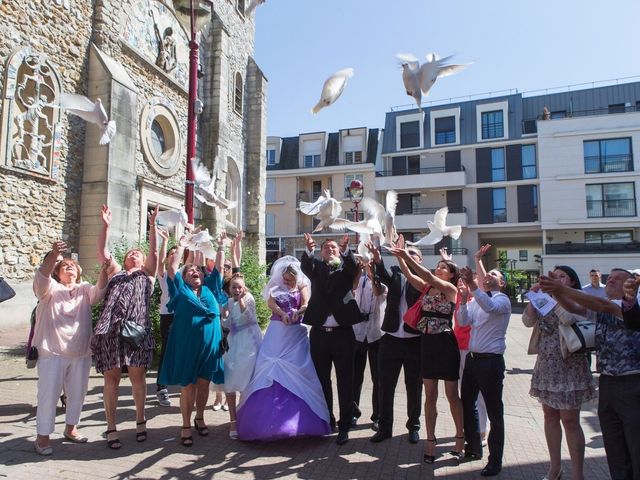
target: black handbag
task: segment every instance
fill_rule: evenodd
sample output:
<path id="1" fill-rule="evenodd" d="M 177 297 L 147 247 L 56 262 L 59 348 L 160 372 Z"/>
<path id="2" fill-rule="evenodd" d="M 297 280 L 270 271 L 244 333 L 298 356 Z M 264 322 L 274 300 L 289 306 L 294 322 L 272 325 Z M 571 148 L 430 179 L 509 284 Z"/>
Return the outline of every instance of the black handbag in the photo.
<path id="1" fill-rule="evenodd" d="M 12 289 L 4 279 L 4 278 L 0 277 L 0 303 L 1 303 L 12 298 L 16 295 L 15 291 Z"/>
<path id="2" fill-rule="evenodd" d="M 119 337 L 121 342 L 128 345 L 133 348 L 137 348 L 140 347 L 149 332 L 145 327 L 132 320 L 127 320 L 123 322 Z"/>

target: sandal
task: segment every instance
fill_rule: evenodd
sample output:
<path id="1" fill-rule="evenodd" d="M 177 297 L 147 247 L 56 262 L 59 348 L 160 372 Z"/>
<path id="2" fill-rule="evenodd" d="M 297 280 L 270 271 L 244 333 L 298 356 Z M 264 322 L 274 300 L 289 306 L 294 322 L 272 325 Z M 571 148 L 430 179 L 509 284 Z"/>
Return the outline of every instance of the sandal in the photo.
<path id="1" fill-rule="evenodd" d="M 186 427 L 182 427 L 181 435 L 180 440 L 182 445 L 186 447 L 191 447 L 193 444 L 193 439 L 192 435 L 186 436 L 182 436 L 182 431 L 187 430 L 190 434 L 191 428 L 192 427 L 188 426 Z"/>
<path id="2" fill-rule="evenodd" d="M 463 457 L 464 451 L 463 453 L 463 449 L 459 450 L 461 451 L 453 450 L 449 451 L 449 454 L 459 460 Z M 457 444 L 457 440 L 464 440 L 464 436 L 455 436 L 456 442 Z"/>
<path id="3" fill-rule="evenodd" d="M 237 425 L 236 427 L 237 422 L 235 421 L 230 421 L 230 426 L 229 437 L 234 440 L 237 440 L 238 438 Z"/>
<path id="4" fill-rule="evenodd" d="M 119 439 L 117 438 L 110 440 L 109 439 L 109 435 L 117 432 L 116 428 L 112 430 L 107 430 L 105 433 L 105 437 L 107 440 L 107 447 L 110 449 L 116 450 L 120 449 L 122 445 Z"/>
<path id="5" fill-rule="evenodd" d="M 209 433 L 208 426 L 207 428 L 206 423 L 203 428 L 198 425 L 198 421 L 202 421 L 204 424 L 204 419 L 205 418 L 202 417 L 198 418 L 194 418 L 194 426 L 196 430 L 200 436 L 207 436 Z"/>
<path id="6" fill-rule="evenodd" d="M 142 442 L 146 441 L 147 437 L 147 432 L 145 427 L 145 429 L 141 431 L 137 431 L 137 427 L 142 425 L 146 425 L 146 420 L 145 420 L 141 422 L 136 422 L 136 441 L 138 442 Z"/>
<path id="7" fill-rule="evenodd" d="M 423 456 L 423 462 L 429 464 L 433 464 L 435 461 L 435 455 L 425 453 Z M 431 439 L 427 438 L 426 441 L 428 442 L 432 442 L 435 449 L 436 442 L 437 443 L 436 439 Z"/>

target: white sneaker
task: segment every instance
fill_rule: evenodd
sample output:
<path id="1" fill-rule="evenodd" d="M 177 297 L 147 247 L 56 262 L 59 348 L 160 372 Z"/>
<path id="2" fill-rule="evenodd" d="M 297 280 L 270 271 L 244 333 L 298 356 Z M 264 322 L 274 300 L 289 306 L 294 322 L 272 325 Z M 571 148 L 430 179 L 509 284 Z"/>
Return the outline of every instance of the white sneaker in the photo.
<path id="1" fill-rule="evenodd" d="M 160 406 L 166 407 L 171 406 L 171 403 L 167 389 L 162 389 L 158 391 L 157 392 L 157 399 Z"/>

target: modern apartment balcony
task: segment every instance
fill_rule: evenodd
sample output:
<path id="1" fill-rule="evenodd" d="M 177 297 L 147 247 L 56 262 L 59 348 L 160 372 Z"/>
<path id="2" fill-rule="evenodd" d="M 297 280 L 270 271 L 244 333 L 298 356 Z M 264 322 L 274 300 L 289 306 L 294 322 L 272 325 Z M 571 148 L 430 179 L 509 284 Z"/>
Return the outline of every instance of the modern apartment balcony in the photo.
<path id="1" fill-rule="evenodd" d="M 564 243 L 545 244 L 545 253 L 548 255 L 585 254 L 605 254 L 640 253 L 640 242 L 612 243 L 582 243 L 566 242 Z"/>
<path id="2" fill-rule="evenodd" d="M 396 213 L 395 222 L 397 230 L 426 230 L 428 220 L 433 221 L 434 215 L 439 208 L 417 208 L 409 212 Z M 465 206 L 460 209 L 450 208 L 446 221 L 447 225 L 460 225 L 464 227 L 468 226 L 468 218 Z"/>
<path id="3" fill-rule="evenodd" d="M 432 188 L 444 189 L 461 188 L 466 186 L 466 174 L 462 166 L 459 170 L 451 171 L 445 170 L 445 167 L 428 167 L 430 168 L 410 169 L 400 169 L 376 171 L 375 188 L 380 191 L 395 190 L 399 192 L 420 190 Z"/>

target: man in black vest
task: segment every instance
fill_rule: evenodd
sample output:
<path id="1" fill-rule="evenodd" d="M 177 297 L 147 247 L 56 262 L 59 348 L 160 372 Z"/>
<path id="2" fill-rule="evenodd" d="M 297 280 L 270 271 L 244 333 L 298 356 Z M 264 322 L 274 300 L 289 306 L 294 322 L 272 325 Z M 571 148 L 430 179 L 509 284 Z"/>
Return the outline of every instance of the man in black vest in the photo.
<path id="1" fill-rule="evenodd" d="M 331 379 L 332 364 L 335 366 L 340 413 L 338 423 L 339 434 L 335 443 L 342 445 L 348 441 L 348 433 L 353 417 L 353 384 L 355 345 L 355 337 L 352 326 L 361 321 L 360 311 L 352 293 L 353 282 L 358 273 L 357 265 L 353 255 L 348 248 L 349 236 L 345 235 L 340 246 L 334 240 L 326 239 L 321 246 L 321 261 L 314 258 L 315 243 L 310 234 L 304 233 L 307 249 L 301 260 L 301 269 L 311 282 L 311 295 L 303 322 L 312 326 L 310 334 L 310 353 L 323 390 L 331 418 L 332 427 L 336 423 L 332 412 L 333 401 Z"/>
<path id="2" fill-rule="evenodd" d="M 382 330 L 384 334 L 380 340 L 378 361 L 379 383 L 379 400 L 380 416 L 378 432 L 370 438 L 371 442 L 378 443 L 392 436 L 394 395 L 401 368 L 404 368 L 404 374 L 407 399 L 407 411 L 408 419 L 406 425 L 409 433 L 408 438 L 411 443 L 418 443 L 419 438 L 422 390 L 420 344 L 420 332 L 409 327 L 403 321 L 404 313 L 419 299 L 421 292 L 412 287 L 406 279 L 398 266 L 392 266 L 389 272 L 385 267 L 380 252 L 375 252 L 373 258 L 377 277 L 388 287 L 387 302 Z M 422 254 L 417 248 L 409 247 L 409 253 L 418 262 L 422 261 Z"/>

